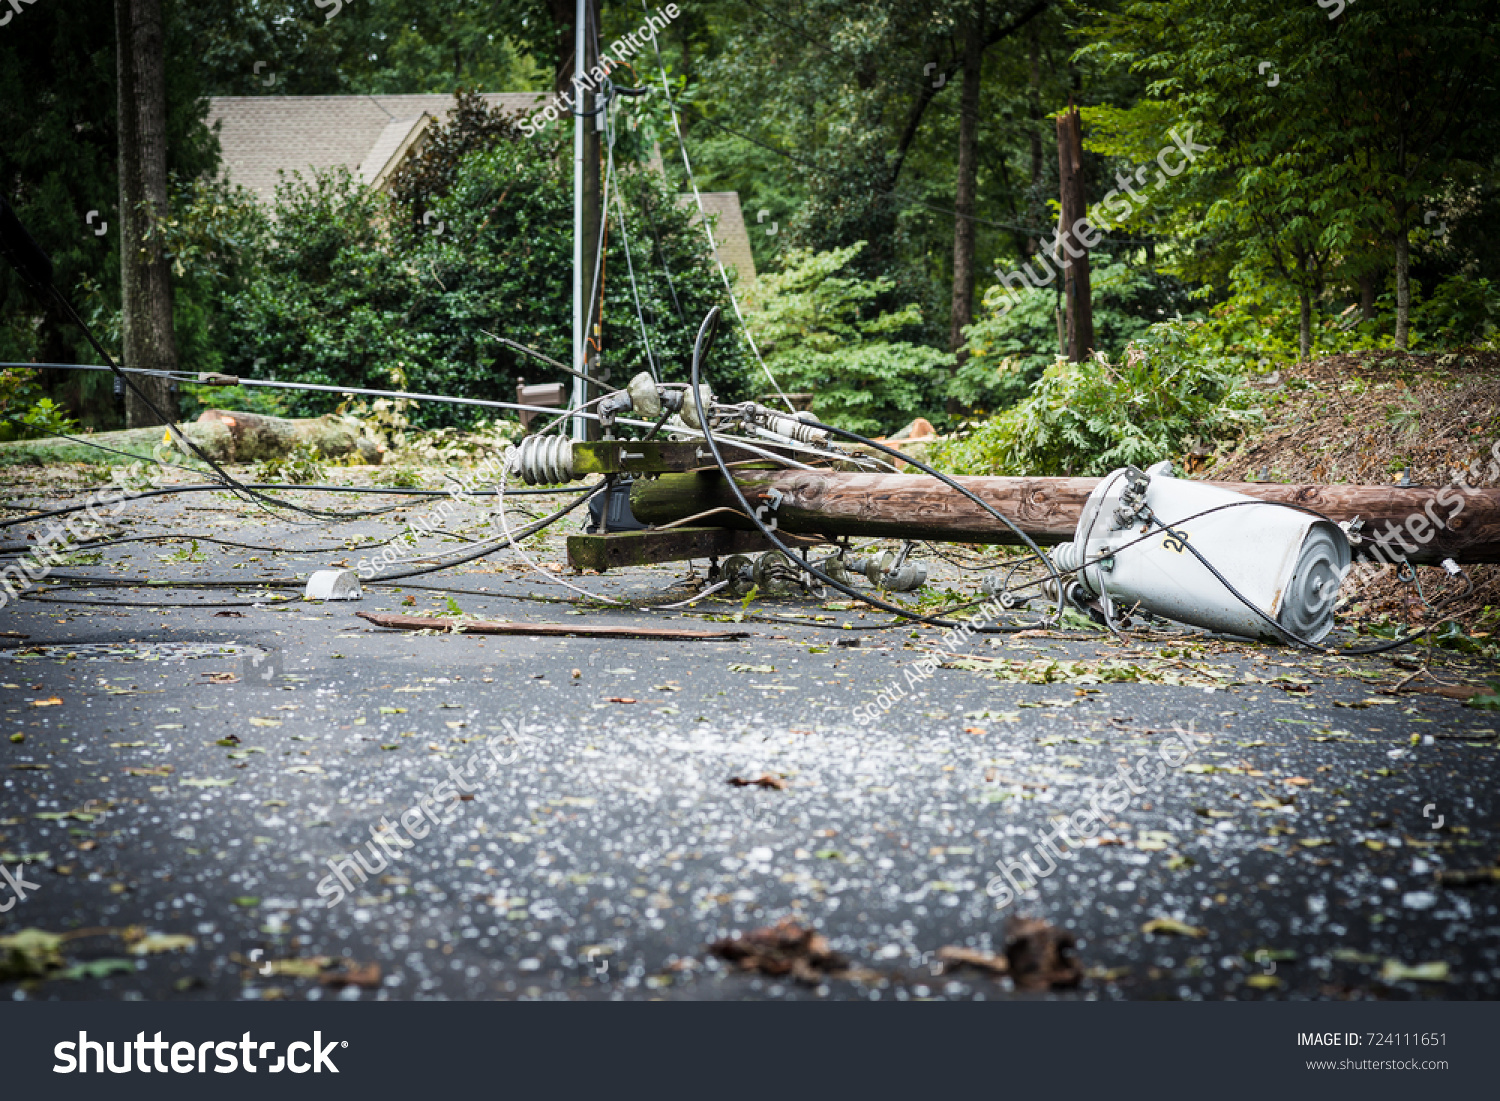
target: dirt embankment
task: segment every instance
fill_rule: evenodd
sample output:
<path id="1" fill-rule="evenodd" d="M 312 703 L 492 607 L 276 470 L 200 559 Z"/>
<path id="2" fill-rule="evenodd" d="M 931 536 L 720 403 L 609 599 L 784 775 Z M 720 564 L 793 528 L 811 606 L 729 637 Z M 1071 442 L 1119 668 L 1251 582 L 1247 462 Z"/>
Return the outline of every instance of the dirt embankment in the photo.
<path id="1" fill-rule="evenodd" d="M 1323 483 L 1441 485 L 1459 477 L 1475 489 L 1500 486 L 1500 461 L 1492 461 L 1500 441 L 1500 353 L 1485 350 L 1426 355 L 1380 352 L 1337 355 L 1283 370 L 1254 384 L 1264 395 L 1265 426 L 1193 469 L 1194 477 L 1230 481 L 1319 482 Z M 1421 622 L 1427 612 L 1414 584 L 1398 580 L 1388 568 L 1375 581 L 1359 586 L 1356 612 L 1369 620 L 1385 615 L 1407 622 Z M 1485 607 L 1500 607 L 1500 566 L 1479 565 L 1466 567 L 1476 583 L 1474 593 L 1450 606 L 1466 629 L 1479 632 L 1500 627 L 1500 617 L 1490 621 Z M 1452 588 L 1441 568 L 1418 567 L 1419 580 L 1429 599 Z"/>

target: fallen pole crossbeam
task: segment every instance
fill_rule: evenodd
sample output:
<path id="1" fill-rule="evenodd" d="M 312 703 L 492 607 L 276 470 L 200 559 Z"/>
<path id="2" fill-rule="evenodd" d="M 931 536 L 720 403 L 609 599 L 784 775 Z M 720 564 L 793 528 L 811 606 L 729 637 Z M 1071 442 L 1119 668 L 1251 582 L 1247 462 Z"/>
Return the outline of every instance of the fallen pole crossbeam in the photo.
<path id="1" fill-rule="evenodd" d="M 589 638 L 652 639 L 670 641 L 729 641 L 749 637 L 749 631 L 719 631 L 600 625 L 568 625 L 545 623 L 524 623 L 501 621 L 470 621 L 439 617 L 424 617 L 393 614 L 358 612 L 358 616 L 378 626 L 398 630 L 438 630 L 451 633 L 456 628 L 463 634 L 482 634 Z"/>
<path id="2" fill-rule="evenodd" d="M 1016 544 L 1016 536 L 970 500 L 926 475 L 787 471 L 746 471 L 736 479 L 749 500 L 768 503 L 763 520 L 775 519 L 777 530 L 831 536 L 878 537 L 988 544 Z M 1208 483 L 1268 502 L 1303 506 L 1338 522 L 1362 518 L 1363 538 L 1354 549 L 1357 557 L 1434 564 L 1450 557 L 1461 563 L 1500 562 L 1500 489 L 1468 490 L 1458 486 L 1409 487 L 1251 483 Z M 958 482 L 991 504 L 1039 544 L 1050 545 L 1072 540 L 1084 505 L 1099 478 L 997 477 L 957 477 Z M 737 503 L 718 473 L 687 473 L 637 480 L 632 489 L 631 508 L 637 519 L 656 525 Z M 730 528 L 749 529 L 755 526 L 745 518 L 722 513 L 717 521 Z"/>

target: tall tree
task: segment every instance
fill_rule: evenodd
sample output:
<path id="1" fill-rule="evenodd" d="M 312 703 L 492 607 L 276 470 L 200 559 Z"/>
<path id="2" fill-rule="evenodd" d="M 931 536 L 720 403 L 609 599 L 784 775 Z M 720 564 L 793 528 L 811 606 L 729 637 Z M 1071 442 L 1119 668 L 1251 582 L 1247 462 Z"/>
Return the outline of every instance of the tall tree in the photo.
<path id="1" fill-rule="evenodd" d="M 980 93 L 983 69 L 983 37 L 986 9 L 985 0 L 978 0 L 964 29 L 962 88 L 959 103 L 959 145 L 954 207 L 955 217 L 952 300 L 950 318 L 949 350 L 960 356 L 966 340 L 964 330 L 972 323 L 975 282 L 976 203 Z"/>
<path id="2" fill-rule="evenodd" d="M 1326 115 L 1351 161 L 1360 168 L 1360 187 L 1380 202 L 1395 286 L 1395 346 L 1405 350 L 1410 338 L 1411 292 L 1411 233 L 1425 226 L 1429 213 L 1446 195 L 1474 179 L 1500 148 L 1500 130 L 1495 121 L 1500 109 L 1500 47 L 1495 34 L 1496 9 L 1493 0 L 1454 0 L 1437 6 L 1421 0 L 1383 0 L 1379 5 L 1341 9 L 1336 20 L 1320 20 L 1322 33 L 1338 38 L 1323 79 L 1343 93 L 1329 98 Z"/>
<path id="3" fill-rule="evenodd" d="M 1077 110 L 1071 108 L 1057 117 L 1060 191 L 1060 216 L 1056 242 L 1068 254 L 1064 273 L 1067 356 L 1073 362 L 1083 362 L 1094 350 L 1093 314 L 1088 247 L 1073 228 L 1085 222 L 1087 209 L 1081 135 L 1081 121 Z"/>
<path id="4" fill-rule="evenodd" d="M 175 372 L 177 364 L 170 262 L 164 248 L 159 224 L 168 214 L 165 47 L 161 0 L 115 0 L 118 82 L 119 182 L 121 234 L 122 353 L 127 364 Z M 166 378 L 138 375 L 126 396 L 126 423 L 133 427 L 160 423 L 160 415 L 176 419 L 174 384 Z"/>

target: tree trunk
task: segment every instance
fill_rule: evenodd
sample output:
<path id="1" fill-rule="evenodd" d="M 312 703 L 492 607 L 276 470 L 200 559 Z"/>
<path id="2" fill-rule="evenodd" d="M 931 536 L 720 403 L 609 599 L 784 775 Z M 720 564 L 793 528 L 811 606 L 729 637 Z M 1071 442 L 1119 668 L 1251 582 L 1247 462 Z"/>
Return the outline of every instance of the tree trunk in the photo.
<path id="1" fill-rule="evenodd" d="M 1304 288 L 1299 288 L 1298 292 L 1299 306 L 1299 362 L 1305 363 L 1310 359 L 1311 343 L 1311 306 L 1310 293 Z"/>
<path id="2" fill-rule="evenodd" d="M 1043 115 L 1041 101 L 1040 35 L 1034 23 L 1028 32 L 1028 114 L 1031 124 L 1028 129 L 1030 164 L 1030 187 L 1026 208 L 1028 226 L 1041 226 L 1044 217 L 1043 188 Z M 1040 246 L 1040 237 L 1028 234 L 1024 256 L 1031 258 Z"/>
<path id="3" fill-rule="evenodd" d="M 1398 210 L 1398 227 L 1395 242 L 1396 319 L 1394 341 L 1395 348 L 1404 351 L 1408 349 L 1410 316 L 1409 243 L 1408 231 L 1405 224 L 1405 209 L 1404 204 Z"/>
<path id="4" fill-rule="evenodd" d="M 1086 218 L 1086 206 L 1081 145 L 1081 119 L 1075 108 L 1058 117 L 1057 124 L 1060 177 L 1061 212 L 1057 240 L 1067 254 L 1064 291 L 1066 317 L 1068 358 L 1073 362 L 1081 362 L 1088 357 L 1094 346 L 1088 249 L 1073 232 L 1073 228 Z"/>
<path id="5" fill-rule="evenodd" d="M 1375 286 L 1376 278 L 1374 274 L 1367 274 L 1359 278 L 1358 282 L 1360 289 L 1360 310 L 1362 320 L 1371 321 L 1376 319 L 1375 302 L 1376 290 Z"/>
<path id="6" fill-rule="evenodd" d="M 556 37 L 556 46 L 553 60 L 554 70 L 553 93 L 563 93 L 568 91 L 574 68 L 575 18 L 575 0 L 548 0 Z"/>
<path id="7" fill-rule="evenodd" d="M 122 318 L 122 356 L 126 365 L 173 371 L 177 369 L 170 266 L 153 227 L 167 214 L 166 129 L 164 34 L 161 0 L 115 0 L 117 42 Z M 135 375 L 126 391 L 126 421 L 131 428 L 171 422 L 176 420 L 175 394 L 170 379 Z"/>
<path id="8" fill-rule="evenodd" d="M 960 108 L 958 166 L 955 200 L 954 260 L 950 332 L 950 350 L 955 353 L 955 370 L 963 361 L 964 328 L 971 324 L 975 278 L 976 225 L 974 221 L 977 188 L 978 124 L 983 57 L 984 0 L 979 0 L 966 36 Z M 949 412 L 957 412 L 951 398 Z"/>

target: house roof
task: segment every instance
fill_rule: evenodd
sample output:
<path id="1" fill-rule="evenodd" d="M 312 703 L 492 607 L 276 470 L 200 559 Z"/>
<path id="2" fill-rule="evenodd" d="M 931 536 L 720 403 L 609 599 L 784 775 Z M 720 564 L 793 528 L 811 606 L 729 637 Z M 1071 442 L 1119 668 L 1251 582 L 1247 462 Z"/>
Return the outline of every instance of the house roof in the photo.
<path id="1" fill-rule="evenodd" d="M 726 267 L 734 268 L 738 272 L 741 286 L 753 284 L 757 276 L 747 228 L 737 192 L 701 192 L 703 210 L 711 217 L 717 216 L 715 236 L 719 258 Z M 694 205 L 692 195 L 680 196 L 678 202 L 686 206 Z"/>
<path id="2" fill-rule="evenodd" d="M 209 123 L 219 127 L 223 170 L 234 182 L 251 190 L 261 202 L 272 203 L 281 173 L 310 175 L 342 166 L 367 185 L 381 187 L 404 158 L 420 145 L 424 129 L 453 110 L 454 97 L 444 94 L 409 95 L 237 96 L 210 98 Z M 716 238 L 720 261 L 738 271 L 741 285 L 754 283 L 756 275 L 749 237 L 736 191 L 702 193 L 705 212 L 717 216 Z M 545 100 L 544 93 L 482 93 L 486 103 L 508 113 L 527 111 Z M 692 206 L 692 196 L 682 196 L 678 201 Z"/>
<path id="3" fill-rule="evenodd" d="M 210 98 L 209 123 L 219 125 L 224 168 L 235 182 L 250 189 L 262 202 L 272 202 L 280 172 L 309 174 L 342 166 L 367 183 L 375 184 L 414 143 L 424 115 L 436 120 L 445 117 L 454 105 L 454 96 L 443 94 L 412 95 L 242 96 Z M 526 109 L 544 100 L 542 93 L 486 93 L 481 98 L 508 113 Z"/>

